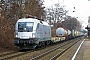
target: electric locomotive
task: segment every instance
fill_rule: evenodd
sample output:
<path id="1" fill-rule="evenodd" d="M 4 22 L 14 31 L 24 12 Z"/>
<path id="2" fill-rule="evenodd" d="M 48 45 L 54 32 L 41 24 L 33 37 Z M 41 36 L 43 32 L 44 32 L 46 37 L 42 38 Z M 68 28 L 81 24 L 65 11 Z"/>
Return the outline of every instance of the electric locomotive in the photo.
<path id="1" fill-rule="evenodd" d="M 16 23 L 15 30 L 15 37 L 14 42 L 15 46 L 19 48 L 20 49 L 30 49 L 38 47 L 37 46 L 41 47 L 47 45 L 51 43 L 51 28 L 49 24 L 41 19 L 30 17 L 26 18 L 19 19 Z"/>

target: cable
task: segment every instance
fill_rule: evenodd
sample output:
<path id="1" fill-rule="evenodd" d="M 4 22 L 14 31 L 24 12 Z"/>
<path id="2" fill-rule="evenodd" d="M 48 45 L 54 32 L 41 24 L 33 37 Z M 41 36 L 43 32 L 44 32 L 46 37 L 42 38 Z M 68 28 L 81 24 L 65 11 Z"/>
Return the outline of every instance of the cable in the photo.
<path id="1" fill-rule="evenodd" d="M 82 19 L 78 18 L 80 20 L 86 24 L 88 24 L 85 21 L 82 21 Z M 85 18 L 84 16 L 83 18 Z M 82 17 L 81 17 L 82 18 Z M 85 19 L 86 20 L 86 19 Z"/>

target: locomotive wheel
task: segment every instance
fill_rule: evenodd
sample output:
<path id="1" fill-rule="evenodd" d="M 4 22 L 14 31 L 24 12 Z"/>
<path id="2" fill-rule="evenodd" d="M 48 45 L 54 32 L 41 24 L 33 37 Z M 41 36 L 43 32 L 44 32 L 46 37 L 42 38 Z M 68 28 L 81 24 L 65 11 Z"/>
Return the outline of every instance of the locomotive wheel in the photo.
<path id="1" fill-rule="evenodd" d="M 46 46 L 49 45 L 48 41 L 46 41 Z"/>
<path id="2" fill-rule="evenodd" d="M 40 42 L 39 41 L 38 47 L 40 47 L 41 48 L 46 46 L 44 41 Z"/>
<path id="3" fill-rule="evenodd" d="M 46 46 L 44 41 L 42 41 L 42 43 L 41 47 L 45 47 Z"/>
<path id="4" fill-rule="evenodd" d="M 42 45 L 41 41 L 40 43 L 39 41 L 38 47 L 41 47 Z"/>
<path id="5" fill-rule="evenodd" d="M 46 45 L 49 45 L 51 43 L 48 41 L 46 41 Z"/>

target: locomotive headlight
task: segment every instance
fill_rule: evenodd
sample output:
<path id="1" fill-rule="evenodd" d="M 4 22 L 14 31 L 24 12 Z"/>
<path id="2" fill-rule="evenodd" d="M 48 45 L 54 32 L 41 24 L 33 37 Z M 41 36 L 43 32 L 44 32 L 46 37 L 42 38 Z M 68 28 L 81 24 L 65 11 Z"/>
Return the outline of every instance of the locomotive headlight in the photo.
<path id="1" fill-rule="evenodd" d="M 18 37 L 18 33 L 16 33 L 15 36 L 16 39 Z"/>
<path id="2" fill-rule="evenodd" d="M 36 37 L 34 32 L 33 34 L 32 32 L 32 37 L 35 38 Z"/>
<path id="3" fill-rule="evenodd" d="M 18 37 L 17 33 L 16 36 L 17 37 Z"/>
<path id="4" fill-rule="evenodd" d="M 26 28 L 23 29 L 26 30 Z"/>

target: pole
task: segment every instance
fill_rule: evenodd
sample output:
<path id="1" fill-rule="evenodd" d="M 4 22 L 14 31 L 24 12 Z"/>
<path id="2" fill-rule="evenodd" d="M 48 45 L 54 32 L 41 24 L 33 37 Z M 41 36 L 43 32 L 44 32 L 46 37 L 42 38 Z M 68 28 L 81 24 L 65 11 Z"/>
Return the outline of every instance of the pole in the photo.
<path id="1" fill-rule="evenodd" d="M 0 1 L 0 18 L 1 18 L 2 8 L 2 4 L 1 0 Z M 0 19 L 0 20 L 1 20 L 2 19 Z"/>
<path id="2" fill-rule="evenodd" d="M 1 24 L 2 20 L 1 22 L 2 18 L 1 20 L 2 16 L 2 1 L 0 0 L 0 26 Z"/>

